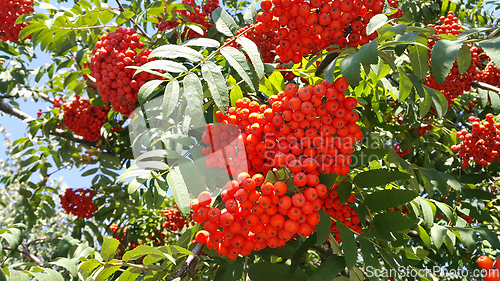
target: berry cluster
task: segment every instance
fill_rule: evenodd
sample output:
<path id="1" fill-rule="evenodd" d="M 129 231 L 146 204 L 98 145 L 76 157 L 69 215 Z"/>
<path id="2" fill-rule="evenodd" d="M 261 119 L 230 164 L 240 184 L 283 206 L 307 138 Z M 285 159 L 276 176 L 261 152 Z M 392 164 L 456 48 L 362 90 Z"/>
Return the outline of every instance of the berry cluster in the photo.
<path id="1" fill-rule="evenodd" d="M 208 126 L 203 135 L 203 142 L 209 145 L 202 152 L 207 158 L 207 166 L 212 167 L 217 166 L 225 168 L 222 163 L 228 164 L 235 159 L 244 159 L 245 148 L 247 162 L 240 161 L 240 164 L 248 164 L 248 172 L 252 175 L 258 172 L 266 174 L 271 169 L 286 166 L 294 175 L 294 183 L 300 187 L 305 186 L 308 174 L 324 174 L 333 173 L 345 175 L 350 172 L 349 165 L 351 161 L 350 155 L 354 150 L 354 143 L 362 138 L 360 127 L 356 123 L 359 117 L 357 113 L 353 111 L 357 105 L 357 100 L 352 97 L 345 97 L 344 92 L 348 87 L 347 81 L 343 78 L 338 78 L 333 85 L 325 81 L 315 86 L 310 85 L 299 89 L 293 82 L 287 85 L 285 91 L 269 98 L 270 107 L 245 98 L 238 100 L 233 107 L 229 108 L 227 116 L 218 111 L 215 118 L 225 126 L 230 125 L 231 132 L 217 135 L 213 124 Z M 239 146 L 230 148 L 227 152 L 220 150 L 230 143 L 229 135 L 236 136 L 241 139 Z M 242 131 L 240 136 L 238 128 Z"/>
<path id="2" fill-rule="evenodd" d="M 5 41 L 19 41 L 19 34 L 22 29 L 29 24 L 25 22 L 20 24 L 15 24 L 16 20 L 22 15 L 27 14 L 34 12 L 33 4 L 33 0 L 2 0 L 0 6 L 0 21 L 2 24 L 0 27 L 0 40 Z"/>
<path id="3" fill-rule="evenodd" d="M 337 187 L 340 185 L 338 184 L 334 184 L 331 189 L 328 193 L 328 197 L 324 198 L 319 198 L 323 200 L 322 204 L 322 208 L 326 211 L 328 215 L 333 218 L 331 221 L 331 232 L 334 236 L 335 240 L 340 243 L 341 241 L 340 235 L 338 233 L 338 228 L 335 221 L 340 221 L 346 226 L 352 229 L 352 231 L 359 234 L 362 229 L 360 224 L 360 220 L 358 215 L 350 205 L 349 203 L 353 203 L 356 199 L 353 193 L 346 202 L 342 203 L 341 204 L 338 195 Z"/>
<path id="4" fill-rule="evenodd" d="M 393 147 L 393 148 L 400 157 L 403 157 L 409 154 L 410 153 L 410 149 L 408 148 L 404 150 L 401 149 L 401 145 L 400 143 L 396 143 Z"/>
<path id="5" fill-rule="evenodd" d="M 262 31 L 262 25 L 263 24 L 259 23 L 255 25 L 248 25 L 238 31 L 237 34 L 238 35 L 245 32 L 244 37 L 247 37 L 255 43 L 259 49 L 262 56 L 263 62 L 268 63 L 273 63 L 275 60 L 275 49 L 279 42 L 276 33 L 269 31 Z M 228 45 L 239 49 L 238 43 L 234 41 Z M 225 41 L 230 40 L 229 38 Z"/>
<path id="6" fill-rule="evenodd" d="M 54 108 L 62 108 L 64 115 L 64 125 L 71 131 L 89 141 L 97 141 L 101 136 L 100 130 L 102 126 L 108 119 L 108 115 L 109 107 L 101 107 L 91 106 L 90 102 L 86 99 L 82 99 L 77 95 L 75 100 L 68 104 L 60 105 L 61 99 L 56 99 L 54 103 Z"/>
<path id="7" fill-rule="evenodd" d="M 480 256 L 477 260 L 477 263 L 480 268 L 487 271 L 483 279 L 486 281 L 500 281 L 500 264 L 499 260 L 493 261 L 490 257 L 482 255 L 484 256 Z"/>
<path id="8" fill-rule="evenodd" d="M 219 7 L 219 0 L 207 0 L 205 4 L 201 6 L 197 6 L 194 0 L 182 0 L 182 3 L 193 7 L 194 12 L 185 10 L 177 10 L 172 12 L 178 13 L 183 16 L 187 18 L 189 22 L 197 24 L 203 26 L 207 31 L 214 25 L 211 16 L 213 11 Z M 181 24 L 177 21 L 174 20 L 170 21 L 164 21 L 155 25 L 160 31 L 165 30 L 172 29 L 176 27 Z M 196 38 L 204 36 L 190 29 L 188 29 L 187 39 Z M 157 19 L 162 20 L 161 17 Z"/>
<path id="9" fill-rule="evenodd" d="M 96 206 L 92 204 L 92 201 L 94 194 L 91 190 L 88 189 L 86 190 L 82 188 L 78 189 L 67 188 L 64 195 L 59 195 L 63 209 L 69 214 L 72 214 L 80 218 L 87 219 L 93 217 L 93 212 L 97 210 Z"/>
<path id="10" fill-rule="evenodd" d="M 382 0 L 339 0 L 329 1 L 313 0 L 309 1 L 299 0 L 263 0 L 260 7 L 265 11 L 257 15 L 257 21 L 262 23 L 261 27 L 264 32 L 271 31 L 276 33 L 281 40 L 275 51 L 280 57 L 280 62 L 285 63 L 289 62 L 298 63 L 306 56 L 333 44 L 337 44 L 341 47 L 364 45 L 378 36 L 376 32 L 370 35 L 366 35 L 366 26 L 373 16 L 382 12 L 384 4 Z M 398 3 L 392 1 L 393 5 Z"/>
<path id="11" fill-rule="evenodd" d="M 497 67 L 494 63 L 490 63 L 484 70 L 480 72 L 478 80 L 485 83 L 498 87 L 500 87 L 500 72 L 499 72 Z"/>
<path id="12" fill-rule="evenodd" d="M 136 50 L 144 47 L 144 43 L 140 41 L 140 36 L 134 29 L 118 27 L 116 31 L 101 35 L 100 39 L 96 44 L 91 57 L 91 62 L 89 66 L 92 76 L 96 79 L 97 91 L 101 95 L 104 102 L 110 101 L 113 109 L 125 115 L 132 113 L 138 100 L 137 94 L 140 87 L 151 79 L 164 79 L 155 75 L 144 72 L 142 72 L 134 78 L 135 69 L 128 68 L 128 66 L 140 66 L 151 60 L 148 57 L 152 50 Z"/>
<path id="13" fill-rule="evenodd" d="M 457 135 L 462 142 L 458 144 L 451 146 L 451 149 L 454 153 L 458 151 L 458 155 L 462 160 L 462 168 L 470 168 L 469 160 L 473 159 L 475 163 L 482 166 L 486 166 L 488 165 L 498 158 L 500 149 L 500 123 L 497 123 L 493 120 L 494 116 L 490 113 L 486 115 L 486 120 L 481 121 L 479 118 L 473 116 L 469 116 L 469 120 L 472 124 L 472 129 L 470 133 L 465 129 L 458 132 Z"/>
<path id="14" fill-rule="evenodd" d="M 182 230 L 186 226 L 190 225 L 190 222 L 181 214 L 176 206 L 173 207 L 165 208 L 164 215 L 166 218 L 166 222 L 163 222 L 162 227 L 174 232 Z"/>
<path id="15" fill-rule="evenodd" d="M 206 244 L 209 249 L 217 250 L 219 255 L 234 259 L 240 255 L 244 256 L 249 255 L 251 251 L 258 251 L 267 247 L 274 248 L 280 247 L 297 235 L 305 238 L 316 231 L 315 227 L 320 221 L 319 210 L 324 209 L 333 217 L 338 219 L 355 231 L 361 231 L 359 224 L 359 218 L 349 205 L 339 203 L 338 194 L 334 188 L 330 192 L 325 185 L 317 183 L 318 179 L 311 184 L 315 187 L 307 187 L 287 196 L 287 184 L 281 180 L 275 183 L 265 182 L 263 175 L 258 173 L 252 177 L 247 173 L 240 173 L 236 179 L 228 182 L 221 194 L 224 205 L 222 211 L 217 208 L 210 208 L 212 198 L 208 192 L 203 192 L 192 202 L 193 220 L 198 223 L 203 225 L 204 230 L 199 230 L 195 237 L 196 241 L 201 244 Z M 331 227 L 333 233 L 339 232 L 334 222 Z M 355 196 L 351 195 L 348 202 L 354 202 Z M 340 241 L 339 235 L 335 235 L 336 239 Z"/>
<path id="16" fill-rule="evenodd" d="M 450 73 L 442 84 L 438 84 L 433 76 L 427 76 L 424 82 L 425 84 L 442 92 L 448 100 L 449 108 L 457 97 L 461 95 L 466 91 L 470 91 L 471 83 L 478 80 L 479 72 L 478 67 L 482 64 L 480 55 L 482 51 L 481 47 L 469 46 L 471 53 L 471 65 L 464 74 L 460 74 L 456 59 Z M 458 22 L 458 18 L 453 15 L 453 12 L 450 11 L 446 17 L 442 16 L 440 18 L 441 25 L 428 24 L 428 26 L 436 29 L 436 34 L 451 34 L 456 35 L 460 34 L 461 24 Z M 431 48 L 435 45 L 435 40 L 429 40 L 427 45 Z M 429 50 L 429 59 L 431 55 Z"/>

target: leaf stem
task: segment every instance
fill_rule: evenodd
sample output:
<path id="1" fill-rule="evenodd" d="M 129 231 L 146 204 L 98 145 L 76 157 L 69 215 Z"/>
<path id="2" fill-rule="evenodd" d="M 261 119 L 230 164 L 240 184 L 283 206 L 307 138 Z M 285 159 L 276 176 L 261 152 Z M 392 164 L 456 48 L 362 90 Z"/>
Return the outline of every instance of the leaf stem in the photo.
<path id="1" fill-rule="evenodd" d="M 95 29 L 108 28 L 112 28 L 117 26 L 105 25 L 97 25 L 99 26 L 95 26 L 79 27 L 66 27 L 52 26 L 55 28 L 63 30 L 84 30 Z"/>
<path id="2" fill-rule="evenodd" d="M 132 18 L 128 19 L 134 24 L 134 28 L 135 27 L 140 31 L 142 35 L 148 39 L 150 41 L 152 41 L 152 39 L 144 30 L 140 25 L 138 25 L 136 21 Z M 118 7 L 119 5 L 119 9 L 121 12 L 125 12 L 125 10 L 123 6 L 122 5 L 119 0 L 116 0 Z"/>
<path id="3" fill-rule="evenodd" d="M 226 42 L 221 46 L 217 48 L 214 52 L 205 58 L 192 68 L 188 71 L 179 75 L 173 79 L 178 80 L 183 77 L 187 75 L 209 60 L 213 58 L 217 54 L 219 53 L 221 49 L 227 46 L 235 41 L 239 38 L 241 37 L 247 32 L 253 29 L 256 26 L 251 26 L 251 27 L 239 34 L 234 36 Z"/>

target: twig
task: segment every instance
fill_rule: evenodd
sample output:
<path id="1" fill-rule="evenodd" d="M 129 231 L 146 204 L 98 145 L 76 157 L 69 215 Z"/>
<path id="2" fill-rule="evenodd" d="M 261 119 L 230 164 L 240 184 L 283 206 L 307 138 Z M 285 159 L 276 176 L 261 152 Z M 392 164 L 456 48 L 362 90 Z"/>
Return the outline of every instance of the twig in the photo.
<path id="1" fill-rule="evenodd" d="M 142 34 L 145 37 L 150 41 L 152 41 L 152 38 L 145 32 L 141 26 L 139 26 L 133 18 L 128 19 L 134 24 L 134 28 L 135 26 Z M 125 12 L 125 10 L 121 3 L 118 1 L 120 0 L 116 0 L 117 3 L 121 12 Z"/>
<path id="2" fill-rule="evenodd" d="M 500 94 L 500 88 L 494 86 L 483 82 L 472 82 L 471 85 L 471 87 L 478 88 L 482 89 L 487 90 L 493 91 Z"/>
<path id="3" fill-rule="evenodd" d="M 47 239 L 46 237 L 42 237 L 44 238 L 39 238 L 31 241 L 27 243 L 25 247 L 29 247 L 30 245 L 38 242 L 43 241 Z"/>
<path id="4" fill-rule="evenodd" d="M 242 281 L 246 281 L 247 279 L 248 272 L 247 269 L 248 260 L 248 256 L 245 256 L 245 260 L 244 271 L 244 280 Z"/>
<path id="5" fill-rule="evenodd" d="M 86 30 L 93 29 L 108 28 L 112 28 L 117 26 L 105 25 L 99 25 L 97 26 L 79 27 L 64 27 L 52 26 L 55 28 L 63 30 Z"/>
<path id="6" fill-rule="evenodd" d="M 26 248 L 24 249 L 17 249 L 17 253 L 18 252 L 22 254 L 27 257 L 28 257 L 36 263 L 40 264 L 42 263 L 41 259 L 32 254 Z M 6 250 L 12 250 L 11 247 L 5 246 L 3 246 L 3 249 Z"/>
<path id="7" fill-rule="evenodd" d="M 38 96 L 44 100 L 52 104 L 54 103 L 54 99 L 50 98 L 49 96 L 42 93 L 37 93 Z"/>
<path id="8" fill-rule="evenodd" d="M 199 244 L 197 244 L 194 248 L 192 252 L 195 255 L 190 255 L 187 259 L 185 263 L 182 268 L 177 271 L 173 274 L 168 276 L 167 275 L 165 281 L 171 281 L 175 279 L 180 277 L 181 279 L 188 275 L 189 269 L 192 269 L 193 265 L 195 266 L 198 259 L 198 255 L 199 255 L 203 247 L 203 245 Z"/>
<path id="9" fill-rule="evenodd" d="M 91 146 L 96 146 L 97 142 L 95 141 L 89 141 L 80 136 L 72 134 L 73 133 L 66 132 L 60 129 L 56 129 L 55 131 L 51 133 L 52 135 L 64 138 L 65 139 L 79 143 L 84 144 Z M 0 100 L 0 111 L 2 111 L 8 114 L 16 117 L 22 120 L 35 120 L 35 119 L 26 113 L 22 111 L 7 104 Z"/>
<path id="10" fill-rule="evenodd" d="M 119 266 L 124 266 L 136 268 L 146 270 L 157 271 L 159 272 L 166 271 L 161 269 L 148 267 L 143 265 L 130 263 L 124 262 L 120 262 L 122 263 L 108 263 L 104 265 L 104 267 Z"/>

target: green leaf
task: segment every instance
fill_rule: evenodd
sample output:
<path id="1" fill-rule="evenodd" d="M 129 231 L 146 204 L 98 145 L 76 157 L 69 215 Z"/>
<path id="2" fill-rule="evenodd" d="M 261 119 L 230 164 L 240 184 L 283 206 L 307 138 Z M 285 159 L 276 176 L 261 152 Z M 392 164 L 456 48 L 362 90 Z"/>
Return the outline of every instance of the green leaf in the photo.
<path id="1" fill-rule="evenodd" d="M 217 107 L 225 113 L 230 104 L 229 99 L 229 93 L 226 81 L 221 71 L 217 65 L 210 61 L 203 65 L 201 69 L 203 77 L 206 81 L 209 89 Z"/>
<path id="2" fill-rule="evenodd" d="M 169 82 L 165 88 L 162 106 L 162 110 L 163 116 L 164 119 L 170 116 L 174 111 L 179 101 L 180 90 L 179 83 L 177 80 L 173 79 L 173 80 Z"/>
<path id="3" fill-rule="evenodd" d="M 217 41 L 213 39 L 207 38 L 194 38 L 192 39 L 191 39 L 182 43 L 181 46 L 190 46 L 207 47 L 211 47 L 216 48 L 220 47 L 220 43 Z"/>
<path id="4" fill-rule="evenodd" d="M 366 34 L 369 35 L 371 34 L 387 23 L 389 22 L 389 18 L 386 15 L 382 14 L 378 14 L 371 18 L 366 28 Z"/>
<path id="5" fill-rule="evenodd" d="M 443 117 L 446 113 L 448 109 L 448 102 L 444 94 L 437 90 L 429 87 L 425 85 L 423 85 L 424 89 L 430 94 L 431 98 L 439 118 L 443 118 Z"/>
<path id="6" fill-rule="evenodd" d="M 172 192 L 177 206 L 179 210 L 183 216 L 187 217 L 190 211 L 190 199 L 189 195 L 188 190 L 180 172 L 179 167 L 176 166 L 171 169 L 167 176 L 167 180 L 169 187 Z"/>
<path id="7" fill-rule="evenodd" d="M 1 234 L 0 237 L 6 240 L 10 247 L 11 254 L 15 253 L 22 242 L 24 238 L 24 231 L 14 226 L 9 228 L 8 227 L 8 232 Z"/>
<path id="8" fill-rule="evenodd" d="M 431 241 L 429 236 L 425 229 L 420 225 L 418 225 L 418 233 L 419 235 L 426 247 L 430 248 L 431 246 Z"/>
<path id="9" fill-rule="evenodd" d="M 57 251 L 53 254 L 53 258 L 61 256 L 65 256 L 71 248 L 79 243 L 79 241 L 71 236 L 69 235 L 68 235 L 64 237 L 59 243 Z"/>
<path id="10" fill-rule="evenodd" d="M 420 197 L 419 197 L 415 199 L 415 203 L 416 202 L 419 204 L 423 214 L 425 224 L 429 229 L 433 226 L 434 222 L 434 213 L 432 207 L 428 201 Z"/>
<path id="11" fill-rule="evenodd" d="M 264 69 L 264 65 L 262 59 L 259 48 L 257 46 L 253 41 L 246 37 L 241 37 L 237 39 L 236 38 L 236 42 L 241 45 L 246 53 L 249 57 L 251 61 L 256 73 L 259 80 L 265 75 Z"/>
<path id="12" fill-rule="evenodd" d="M 454 225 L 456 222 L 456 216 L 451 208 L 447 205 L 441 202 L 440 202 L 433 200 L 433 202 L 444 214 Z"/>
<path id="13" fill-rule="evenodd" d="M 415 191 L 409 190 L 401 190 L 393 189 L 391 190 L 384 190 L 376 191 L 371 194 L 367 196 L 365 194 L 365 203 L 372 212 L 376 212 L 382 210 L 386 210 L 389 208 L 396 207 L 404 204 L 414 199 L 418 195 Z"/>
<path id="14" fill-rule="evenodd" d="M 169 60 L 156 60 L 148 62 L 147 63 L 139 67 L 133 67 L 131 66 L 126 68 L 138 69 L 136 70 L 139 70 L 134 73 L 134 75 L 140 74 L 141 70 L 163 70 L 169 72 L 176 73 L 180 73 L 188 71 L 188 70 L 183 64 Z M 149 71 L 147 71 L 148 73 L 155 74 L 162 76 L 160 73 Z"/>
<path id="15" fill-rule="evenodd" d="M 378 258 L 378 253 L 374 246 L 368 239 L 361 236 L 359 236 L 358 239 L 360 243 L 361 253 L 363 257 L 364 262 L 366 266 L 370 266 L 374 268 L 379 268 L 380 264 Z"/>
<path id="16" fill-rule="evenodd" d="M 236 263 L 222 263 L 217 270 L 217 272 L 215 276 L 214 281 L 240 280 L 242 278 L 243 270 L 243 263 L 239 262 L 234 262 Z"/>
<path id="17" fill-rule="evenodd" d="M 310 277 L 309 281 L 326 281 L 333 280 L 345 267 L 345 262 L 344 258 L 336 255 L 332 255 L 321 263 L 321 264 L 314 272 Z"/>
<path id="18" fill-rule="evenodd" d="M 317 233 L 313 233 L 302 243 L 295 253 L 289 270 L 289 275 L 285 274 L 281 272 L 282 275 L 288 279 L 284 279 L 289 281 L 288 277 L 292 277 L 296 271 L 296 270 L 299 265 L 301 260 L 302 260 L 303 256 L 307 251 L 310 248 L 314 245 L 317 239 L 316 240 Z M 253 279 L 256 280 L 262 280 L 260 279 Z"/>
<path id="19" fill-rule="evenodd" d="M 133 281 L 137 280 L 140 275 L 142 270 L 137 268 L 129 267 L 128 269 L 121 274 L 118 280 L 119 281 Z"/>
<path id="20" fill-rule="evenodd" d="M 486 227 L 479 227 L 475 230 L 482 236 L 482 238 L 487 240 L 495 249 L 500 249 L 500 242 L 498 237 L 496 233 L 490 229 Z"/>
<path id="21" fill-rule="evenodd" d="M 6 53 L 14 56 L 18 56 L 20 53 L 13 48 L 15 47 L 13 47 L 7 43 L 3 41 L 0 41 L 0 50 Z"/>
<path id="22" fill-rule="evenodd" d="M 83 279 L 87 279 L 97 267 L 99 267 L 101 264 L 98 260 L 94 259 L 90 259 L 81 264 L 78 270 L 78 272 L 82 275 Z"/>
<path id="23" fill-rule="evenodd" d="M 248 62 L 246 58 L 240 51 L 235 48 L 231 47 L 225 47 L 220 50 L 221 54 L 225 57 L 227 61 L 236 71 L 243 80 L 254 90 L 258 88 L 258 79 L 250 64 Z"/>
<path id="24" fill-rule="evenodd" d="M 182 159 L 179 163 L 179 167 L 185 183 L 190 193 L 194 195 L 197 195 L 206 190 L 206 186 L 204 182 L 200 176 L 202 174 L 196 165 L 190 160 L 186 159 Z"/>
<path id="25" fill-rule="evenodd" d="M 421 80 L 425 79 L 429 65 L 428 50 L 423 47 L 415 45 L 410 45 L 408 48 L 408 53 L 413 71 L 417 77 Z M 426 39 L 424 38 L 421 39 L 417 37 L 414 41 L 421 43 L 426 44 Z"/>
<path id="26" fill-rule="evenodd" d="M 114 258 L 114 257 L 119 245 L 120 245 L 120 241 L 116 239 L 104 237 L 104 239 L 102 247 L 100 253 L 104 261 L 107 262 Z"/>
<path id="27" fill-rule="evenodd" d="M 488 91 L 490 100 L 491 102 L 491 106 L 493 109 L 495 113 L 495 114 L 500 113 L 500 98 L 498 94 L 498 93 L 492 91 Z"/>
<path id="28" fill-rule="evenodd" d="M 419 104 L 419 114 L 420 118 L 424 118 L 427 114 L 429 111 L 431 107 L 432 101 L 431 95 L 427 92 L 425 92 L 423 102 L 422 100 Z"/>
<path id="29" fill-rule="evenodd" d="M 322 209 L 318 211 L 318 212 L 320 216 L 320 222 L 316 225 L 316 229 L 317 235 L 316 245 L 320 245 L 324 243 L 327 239 L 330 233 L 331 229 L 331 219 L 329 215 L 327 214 L 325 210 Z"/>
<path id="30" fill-rule="evenodd" d="M 470 66 L 472 61 L 471 56 L 471 52 L 469 47 L 467 43 L 463 43 L 459 50 L 457 61 L 459 71 L 460 75 L 466 73 Z"/>
<path id="31" fill-rule="evenodd" d="M 463 43 L 463 41 L 454 41 L 446 39 L 439 39 L 435 44 L 432 49 L 431 54 L 431 64 L 432 74 L 435 78 L 438 84 L 442 84 L 450 72 L 451 69 L 459 52 L 459 50 Z"/>
<path id="32" fill-rule="evenodd" d="M 476 234 L 474 230 L 473 229 L 463 228 L 455 228 L 456 231 L 458 231 L 460 239 L 467 248 L 472 251 L 473 250 L 476 248 Z"/>
<path id="33" fill-rule="evenodd" d="M 199 127 L 203 126 L 205 122 L 204 118 L 201 98 L 203 97 L 203 90 L 201 82 L 197 75 L 193 73 L 189 73 L 183 80 L 184 90 L 184 94 L 186 98 L 187 102 L 187 106 L 189 110 L 189 115 L 191 116 L 194 126 Z"/>
<path id="34" fill-rule="evenodd" d="M 235 36 L 238 30 L 238 26 L 234 20 L 223 8 L 219 7 L 220 8 L 215 9 L 212 14 L 212 18 L 218 31 L 225 35 L 229 37 Z"/>
<path id="35" fill-rule="evenodd" d="M 431 229 L 430 232 L 432 238 L 434 242 L 436 249 L 440 249 L 444 241 L 447 234 L 447 229 L 444 227 L 440 225 L 436 224 L 434 224 Z"/>
<path id="36" fill-rule="evenodd" d="M 340 63 L 339 67 L 343 77 L 348 81 L 350 86 L 354 88 L 359 85 L 359 83 L 361 80 L 361 72 L 360 57 L 360 53 L 358 52 L 356 53 L 348 56 L 343 59 Z"/>
<path id="37" fill-rule="evenodd" d="M 340 221 L 337 221 L 336 224 L 338 228 L 340 237 L 342 241 L 342 247 L 344 251 L 344 257 L 346 261 L 346 265 L 349 270 L 350 270 L 356 265 L 357 257 L 357 248 L 356 243 L 353 232 L 346 226 Z"/>
<path id="38" fill-rule="evenodd" d="M 452 187 L 456 190 L 461 190 L 461 184 L 454 178 L 450 175 L 446 173 L 437 171 L 438 170 L 433 169 L 423 168 L 418 168 L 427 179 L 432 181 L 433 183 L 438 189 L 442 194 L 447 195 L 448 193 L 448 186 Z"/>
<path id="39" fill-rule="evenodd" d="M 23 40 L 33 33 L 40 31 L 47 28 L 43 24 L 37 23 L 32 23 L 25 27 L 21 29 L 21 30 L 18 37 L 20 39 L 18 40 Z"/>
<path id="40" fill-rule="evenodd" d="M 243 16 L 244 20 L 247 24 L 254 24 L 256 20 L 257 14 L 256 6 L 255 1 L 252 1 L 252 2 L 248 8 L 246 10 Z"/>
<path id="41" fill-rule="evenodd" d="M 157 57 L 174 59 L 177 58 L 185 58 L 193 62 L 198 62 L 205 58 L 203 55 L 197 51 L 186 46 L 174 45 L 168 44 L 170 45 L 164 45 L 159 47 L 152 51 L 149 57 Z"/>
<path id="42" fill-rule="evenodd" d="M 345 182 L 341 182 L 337 188 L 338 193 L 339 197 L 339 201 L 341 204 L 347 201 L 351 195 L 353 186 L 351 182 L 347 181 L 343 181 Z"/>
<path id="43" fill-rule="evenodd" d="M 410 80 L 406 75 L 407 74 L 401 74 L 401 72 L 400 71 L 399 92 L 399 99 L 400 101 L 404 101 L 410 94 L 413 87 L 413 86 Z"/>
<path id="44" fill-rule="evenodd" d="M 236 86 L 235 86 L 231 89 L 230 94 L 231 105 L 234 106 L 236 101 L 244 97 L 241 89 L 238 85 Z"/>
<path id="45" fill-rule="evenodd" d="M 279 92 L 284 91 L 285 89 L 285 85 L 283 75 L 280 73 L 282 72 L 275 71 L 269 76 L 269 80 L 275 89 Z"/>
<path id="46" fill-rule="evenodd" d="M 329 54 L 325 56 L 325 58 L 321 61 L 316 70 L 315 73 L 316 76 L 320 76 L 322 71 L 324 70 L 324 76 L 327 81 L 331 83 L 335 82 L 334 81 L 334 74 L 336 66 L 337 61 L 339 57 L 339 53 L 329 53 Z"/>
<path id="47" fill-rule="evenodd" d="M 394 181 L 403 180 L 407 180 L 411 177 L 407 174 L 399 171 L 395 171 L 384 169 L 377 169 L 363 172 L 358 174 L 354 179 L 354 183 L 361 187 L 367 187 L 384 186 Z"/>
<path id="48" fill-rule="evenodd" d="M 482 47 L 486 53 L 493 61 L 497 66 L 500 66 L 500 37 L 496 37 L 491 39 L 481 41 L 478 43 L 480 47 Z"/>
<path id="49" fill-rule="evenodd" d="M 147 255 L 151 255 L 155 257 L 165 258 L 166 256 L 164 253 L 157 249 L 153 247 L 146 245 L 140 245 L 135 248 L 129 251 L 125 252 L 122 259 L 126 262 L 133 261 L 141 258 Z"/>
<path id="50" fill-rule="evenodd" d="M 95 280 L 96 281 L 102 281 L 109 280 L 107 279 L 122 267 L 120 266 L 116 265 L 118 266 L 113 266 L 107 267 L 103 270 L 98 272 L 100 273 L 98 275 Z M 118 260 L 114 260 L 112 261 L 116 261 Z"/>
<path id="51" fill-rule="evenodd" d="M 248 270 L 248 274 L 251 280 L 260 281 L 304 281 L 308 279 L 306 275 L 304 279 L 304 275 L 302 271 L 298 271 L 291 276 L 287 275 L 286 272 L 289 272 L 290 266 L 283 264 L 273 263 L 264 261 L 249 265 Z M 229 279 L 232 280 L 241 280 L 239 279 Z"/>
<path id="52" fill-rule="evenodd" d="M 78 260 L 76 259 L 72 259 L 62 258 L 50 263 L 53 264 L 58 265 L 63 267 L 67 270 L 68 270 L 70 274 L 74 277 L 75 277 L 78 275 L 78 271 L 77 266 Z"/>
<path id="53" fill-rule="evenodd" d="M 150 97 L 153 93 L 165 80 L 152 80 L 147 82 L 139 89 L 138 94 L 138 100 L 141 105 L 145 103 Z"/>
<path id="54" fill-rule="evenodd" d="M 373 64 L 377 64 L 378 62 L 377 42 L 378 41 L 374 40 L 373 41 L 360 47 L 359 54 L 360 52 L 361 59 L 368 63 Z"/>
<path id="55" fill-rule="evenodd" d="M 404 215 L 398 212 L 386 212 L 378 214 L 374 217 L 373 224 L 376 230 L 380 232 L 402 232 L 407 231 L 413 227 L 416 223 L 412 220 Z"/>

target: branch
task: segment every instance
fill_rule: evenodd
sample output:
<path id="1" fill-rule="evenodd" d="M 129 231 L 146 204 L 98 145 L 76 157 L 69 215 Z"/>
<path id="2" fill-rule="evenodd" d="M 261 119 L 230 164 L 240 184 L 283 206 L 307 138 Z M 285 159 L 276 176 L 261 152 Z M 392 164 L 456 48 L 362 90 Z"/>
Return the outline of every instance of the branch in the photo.
<path id="1" fill-rule="evenodd" d="M 91 146 L 96 146 L 97 142 L 85 140 L 83 137 L 64 131 L 60 129 L 56 129 L 55 131 L 51 133 L 52 135 L 64 138 L 65 139 L 79 143 L 84 144 Z M 7 104 L 0 100 L 0 111 L 2 111 L 8 114 L 16 117 L 24 121 L 25 120 L 30 120 L 35 120 L 35 119 L 26 113 L 22 111 Z"/>
<path id="2" fill-rule="evenodd" d="M 134 28 L 135 26 L 142 34 L 145 37 L 150 41 L 152 41 L 152 38 L 145 32 L 141 26 L 139 26 L 133 18 L 128 19 L 134 24 Z M 125 12 L 125 10 L 121 3 L 120 4 L 119 0 L 116 0 L 117 3 L 121 12 Z"/>
<path id="3" fill-rule="evenodd" d="M 175 279 L 180 277 L 182 280 L 188 274 L 193 271 L 195 266 L 198 259 L 198 257 L 197 257 L 200 253 L 203 247 L 203 245 L 199 244 L 197 244 L 194 248 L 192 252 L 195 255 L 191 255 L 187 258 L 186 262 L 182 268 L 177 271 L 173 274 L 166 277 L 165 281 L 171 281 Z"/>
<path id="4" fill-rule="evenodd" d="M 500 94 L 500 88 L 494 86 L 483 82 L 472 82 L 471 85 L 471 87 L 485 89 L 483 90 L 488 90 L 493 91 L 499 94 Z"/>
<path id="5" fill-rule="evenodd" d="M 44 100 L 52 104 L 54 104 L 54 99 L 50 98 L 49 96 L 42 93 L 37 93 L 38 96 Z"/>
<path id="6" fill-rule="evenodd" d="M 124 262 L 120 262 L 122 263 L 108 263 L 103 266 L 105 267 L 120 266 L 124 266 L 136 268 L 145 270 L 158 271 L 164 271 L 156 268 L 152 268 L 150 267 L 137 264 L 130 263 Z"/>
<path id="7" fill-rule="evenodd" d="M 40 264 L 42 263 L 41 259 L 32 254 L 26 249 L 17 249 L 17 253 L 18 252 L 27 257 L 28 257 L 36 263 Z M 11 247 L 5 246 L 3 246 L 3 249 L 6 250 L 11 250 Z"/>

